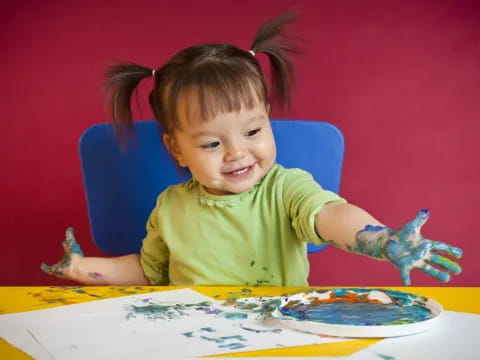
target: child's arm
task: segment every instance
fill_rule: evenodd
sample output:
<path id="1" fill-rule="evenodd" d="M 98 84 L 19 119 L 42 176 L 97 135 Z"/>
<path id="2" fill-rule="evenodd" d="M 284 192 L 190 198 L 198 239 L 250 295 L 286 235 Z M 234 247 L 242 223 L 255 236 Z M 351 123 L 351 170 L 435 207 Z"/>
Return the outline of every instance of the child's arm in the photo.
<path id="1" fill-rule="evenodd" d="M 85 285 L 148 285 L 149 283 L 144 274 L 140 263 L 139 254 L 134 254 L 111 258 L 89 257 L 84 257 L 83 252 L 74 237 L 72 228 L 68 228 L 66 232 L 66 239 L 63 243 L 65 254 L 61 261 L 54 265 L 50 266 L 42 263 L 40 268 L 46 273 L 61 278 L 78 282 Z"/>
<path id="2" fill-rule="evenodd" d="M 438 252 L 444 252 L 458 259 L 462 256 L 462 250 L 444 243 L 430 240 L 421 236 L 420 229 L 430 216 L 428 210 L 421 210 L 413 220 L 396 231 L 385 226 L 365 211 L 351 204 L 331 202 L 325 205 L 315 218 L 315 228 L 320 237 L 330 242 L 335 246 L 344 250 L 365 255 L 376 259 L 389 261 L 399 268 L 404 285 L 410 285 L 410 271 L 416 268 L 441 281 L 446 282 L 450 280 L 450 273 L 459 274 L 462 268 L 456 263 L 438 254 Z M 432 265 L 439 266 L 442 270 L 435 269 Z"/>

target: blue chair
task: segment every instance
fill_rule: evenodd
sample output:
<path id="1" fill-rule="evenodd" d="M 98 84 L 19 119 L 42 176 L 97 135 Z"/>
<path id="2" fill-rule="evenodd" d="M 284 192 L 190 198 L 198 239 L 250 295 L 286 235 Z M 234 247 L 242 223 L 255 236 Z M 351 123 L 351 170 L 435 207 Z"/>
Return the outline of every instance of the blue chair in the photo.
<path id="1" fill-rule="evenodd" d="M 92 126 L 85 131 L 81 137 L 79 147 L 86 196 L 93 240 L 98 248 L 109 255 L 121 255 L 139 252 L 145 233 L 145 228 L 148 217 L 155 205 L 157 196 L 168 186 L 187 180 L 189 176 L 188 171 L 182 171 L 176 164 L 161 141 L 161 130 L 155 121 L 139 121 L 134 123 L 136 136 L 127 143 L 124 149 L 118 144 L 112 124 L 100 124 Z M 325 122 L 290 120 L 272 120 L 272 126 L 277 145 L 277 162 L 288 168 L 300 168 L 310 172 L 324 188 L 338 193 L 344 152 L 344 141 L 341 132 L 334 126 Z M 308 253 L 317 252 L 327 245 L 319 246 L 308 244 Z"/>

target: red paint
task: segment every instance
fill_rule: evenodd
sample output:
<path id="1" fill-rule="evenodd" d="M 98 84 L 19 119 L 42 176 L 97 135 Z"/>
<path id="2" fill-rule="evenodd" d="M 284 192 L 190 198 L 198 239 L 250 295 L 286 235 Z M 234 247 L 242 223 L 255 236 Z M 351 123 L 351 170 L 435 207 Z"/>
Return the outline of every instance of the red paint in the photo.
<path id="1" fill-rule="evenodd" d="M 56 263 L 63 255 L 61 244 L 66 226 L 75 226 L 78 241 L 87 255 L 102 255 L 91 243 L 77 150 L 78 139 L 83 130 L 94 123 L 109 121 L 101 93 L 102 73 L 112 59 L 125 59 L 156 68 L 183 47 L 200 42 L 231 42 L 247 50 L 258 25 L 266 19 L 287 9 L 296 8 L 303 14 L 297 27 L 306 43 L 304 54 L 296 60 L 297 80 L 294 90 L 292 114 L 273 113 L 274 117 L 330 120 L 344 132 L 346 143 L 345 162 L 341 192 L 351 202 L 365 208 L 390 227 L 398 227 L 410 220 L 420 208 L 431 208 L 431 218 L 421 231 L 425 236 L 460 246 L 464 251 L 462 275 L 454 276 L 449 285 L 480 286 L 480 244 L 476 239 L 480 198 L 479 134 L 480 129 L 480 3 L 475 0 L 416 0 L 394 1 L 377 0 L 271 1 L 262 0 L 235 2 L 216 0 L 172 2 L 138 0 L 69 2 L 52 0 L 47 2 L 32 1 L 4 2 L 0 5 L 0 65 L 3 70 L 0 88 L 0 148 L 2 171 L 0 178 L 0 237 L 2 241 L 0 260 L 0 285 L 68 284 L 41 273 L 39 263 Z M 398 270 L 390 265 L 331 248 L 311 256 L 311 284 L 328 286 L 402 285 Z M 413 285 L 443 285 L 417 271 L 412 273 Z M 152 81 L 142 82 L 139 97 L 143 106 Z M 135 111 L 135 118 L 152 118 L 151 112 L 144 106 L 143 114 Z M 257 54 L 259 61 L 266 63 L 264 54 Z"/>

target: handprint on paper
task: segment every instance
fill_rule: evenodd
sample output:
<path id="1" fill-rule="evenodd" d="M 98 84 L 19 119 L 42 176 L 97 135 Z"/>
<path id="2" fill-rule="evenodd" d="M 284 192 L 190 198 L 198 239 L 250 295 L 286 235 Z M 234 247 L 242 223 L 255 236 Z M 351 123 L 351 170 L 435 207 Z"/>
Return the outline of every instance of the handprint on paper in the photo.
<path id="1" fill-rule="evenodd" d="M 421 228 L 429 218 L 429 211 L 425 209 L 421 209 L 413 220 L 397 230 L 393 230 L 387 227 L 366 225 L 365 229 L 358 232 L 356 236 L 356 247 L 351 249 L 352 251 L 376 258 L 388 260 L 400 269 L 403 285 L 411 285 L 410 275 L 410 271 L 414 269 L 418 269 L 435 278 L 443 282 L 448 282 L 450 279 L 450 273 L 457 274 L 461 273 L 461 267 L 455 262 L 443 256 L 438 253 L 445 253 L 456 258 L 461 258 L 462 254 L 462 249 L 441 242 L 430 240 L 422 236 L 420 232 Z M 437 265 L 440 269 L 435 268 L 431 265 Z"/>

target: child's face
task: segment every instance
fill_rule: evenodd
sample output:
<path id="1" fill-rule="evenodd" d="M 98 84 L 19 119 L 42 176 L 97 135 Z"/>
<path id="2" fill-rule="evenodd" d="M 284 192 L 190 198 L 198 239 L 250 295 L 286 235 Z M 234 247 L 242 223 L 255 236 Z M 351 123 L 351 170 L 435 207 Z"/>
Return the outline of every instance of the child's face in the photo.
<path id="1" fill-rule="evenodd" d="M 188 167 L 193 176 L 212 194 L 223 195 L 248 191 L 264 177 L 274 164 L 276 156 L 276 147 L 268 115 L 268 110 L 263 103 L 259 103 L 251 109 L 243 109 L 238 112 L 222 113 L 207 121 L 200 120 L 198 111 L 180 111 L 179 116 L 181 127 L 175 134 L 175 149 L 171 149 L 173 154 L 181 166 Z"/>

